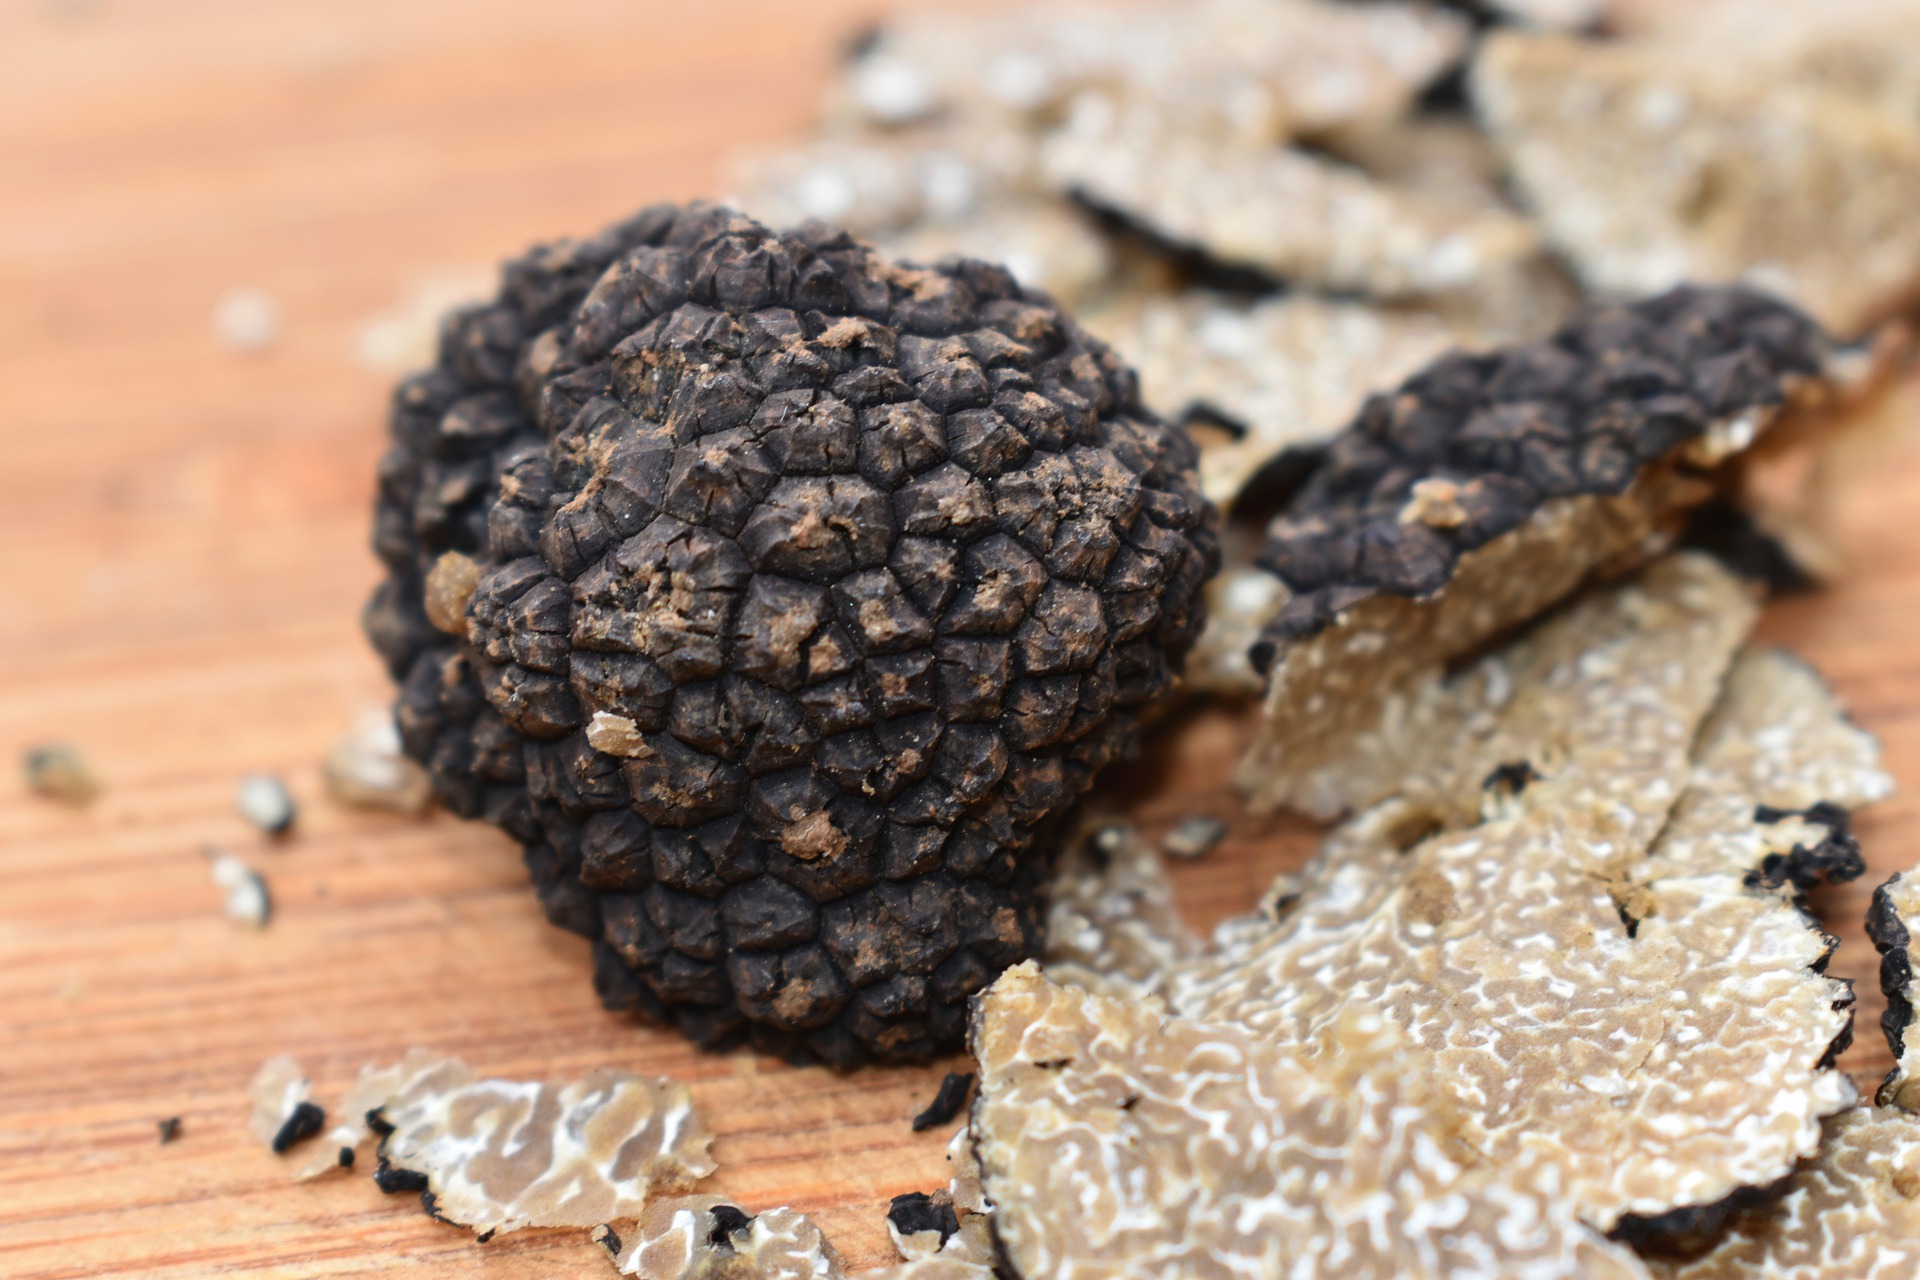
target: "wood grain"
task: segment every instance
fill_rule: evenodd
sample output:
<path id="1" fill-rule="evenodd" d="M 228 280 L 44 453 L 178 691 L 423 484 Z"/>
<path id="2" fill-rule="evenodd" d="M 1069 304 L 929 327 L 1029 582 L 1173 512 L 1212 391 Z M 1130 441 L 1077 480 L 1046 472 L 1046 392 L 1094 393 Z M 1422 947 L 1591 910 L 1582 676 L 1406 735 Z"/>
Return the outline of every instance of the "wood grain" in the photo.
<path id="1" fill-rule="evenodd" d="M 331 1100 L 361 1065 L 420 1044 L 461 1055 L 488 1074 L 567 1076 L 606 1062 L 687 1079 L 719 1137 L 717 1186 L 750 1210 L 787 1202 L 813 1215 L 857 1267 L 889 1257 L 881 1215 L 890 1196 L 942 1182 L 946 1132 L 908 1132 L 944 1066 L 842 1075 L 706 1054 L 606 1016 L 589 991 L 585 945 L 543 923 L 506 838 L 440 815 L 417 823 L 338 810 L 322 797 L 317 764 L 329 741 L 388 689 L 357 631 L 356 613 L 376 575 L 364 543 L 386 381 L 353 363 L 355 329 L 424 270 L 484 263 L 533 239 L 592 228 L 650 199 L 707 192 L 717 152 L 801 129 L 838 44 L 873 11 L 864 0 L 691 6 L 590 0 L 169 0 L 65 0 L 0 8 L 0 755 L 55 738 L 81 743 L 108 782 L 102 801 L 81 813 L 31 799 L 11 772 L 0 785 L 0 1274 L 15 1277 L 360 1276 L 408 1265 L 419 1277 L 599 1274 L 579 1232 L 520 1232 L 483 1247 L 353 1177 L 299 1186 L 243 1132 L 245 1082 L 262 1058 L 293 1052 Z M 1846 532 L 1858 569 L 1839 589 L 1770 610 L 1765 634 L 1814 658 L 1883 742 L 1897 777 L 1920 778 L 1920 524 L 1920 449 L 1906 442 L 1860 483 Z M 1183 907 L 1199 926 L 1249 905 L 1276 871 L 1299 864 L 1314 840 L 1304 823 L 1247 817 L 1221 781 L 1252 726 L 1247 712 L 1203 707 L 1161 723 L 1146 758 L 1105 789 L 1155 832 L 1196 811 L 1230 818 L 1231 838 L 1204 863 L 1176 867 Z M 1859 821 L 1876 876 L 1831 898 L 1828 927 L 1845 939 L 1835 970 L 1861 982 L 1861 1038 L 1845 1063 L 1868 1074 L 1884 1067 L 1871 953 L 1858 928 L 1871 880 L 1920 858 L 1920 813 L 1905 793 Z M 202 846 L 240 851 L 269 874 L 280 909 L 268 932 L 241 933 L 220 916 Z M 268 288 L 285 306 L 283 340 L 257 357 L 221 348 L 208 331 L 214 299 L 239 283 Z M 295 838 L 270 846 L 232 812 L 234 780 L 257 768 L 284 774 L 304 807 Z M 154 1122 L 180 1115 L 180 1140 L 159 1147 Z"/>

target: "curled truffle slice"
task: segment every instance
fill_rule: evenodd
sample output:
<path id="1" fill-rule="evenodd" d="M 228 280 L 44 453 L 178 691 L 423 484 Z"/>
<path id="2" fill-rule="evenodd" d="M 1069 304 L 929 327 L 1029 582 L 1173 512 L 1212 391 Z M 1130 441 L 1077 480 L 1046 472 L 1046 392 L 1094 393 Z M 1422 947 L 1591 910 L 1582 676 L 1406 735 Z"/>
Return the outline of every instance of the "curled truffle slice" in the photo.
<path id="1" fill-rule="evenodd" d="M 1920 1112 L 1920 1034 L 1912 1034 L 1914 1006 L 1920 994 L 1916 987 L 1912 952 L 1915 932 L 1920 932 L 1920 874 L 1906 872 L 1896 873 L 1875 890 L 1867 918 L 1867 934 L 1881 955 L 1880 983 L 1886 1002 L 1881 1025 L 1895 1062 L 1875 1096 L 1881 1106 L 1897 1106 L 1908 1112 Z"/>
<path id="2" fill-rule="evenodd" d="M 1832 1062 L 1851 1030 L 1851 988 L 1823 973 L 1833 944 L 1798 907 L 1794 889 L 1753 874 L 1806 834 L 1767 808 L 1801 793 L 1773 789 L 1803 761 L 1801 699 L 1764 697 L 1782 665 L 1768 654 L 1733 658 L 1754 613 L 1741 588 L 1712 561 L 1689 555 L 1656 563 L 1640 582 L 1599 593 L 1516 645 L 1535 649 L 1489 725 L 1432 743 L 1446 758 L 1436 772 L 1338 828 L 1282 906 L 1240 930 L 1223 953 L 1174 972 L 1168 1004 L 1195 1020 L 1238 1023 L 1279 1044 L 1305 1043 L 1357 1007 L 1378 1012 L 1433 1056 L 1435 1083 L 1459 1101 L 1461 1141 L 1496 1163 L 1528 1150 L 1556 1164 L 1567 1200 L 1586 1223 L 1640 1237 L 1667 1231 L 1677 1210 L 1695 1224 L 1743 1188 L 1769 1185 L 1817 1146 L 1821 1118 L 1851 1103 L 1854 1091 Z M 1806 751 L 1838 748 L 1857 764 L 1863 753 L 1828 699 L 1814 708 L 1835 723 L 1811 726 Z M 1488 755 L 1508 760 L 1481 777 L 1478 816 L 1465 809 L 1466 784 Z M 1754 721 L 1783 703 L 1793 711 L 1777 724 Z"/>
<path id="3" fill-rule="evenodd" d="M 1393 730 L 1389 708 L 1454 658 L 1550 607 L 1594 574 L 1625 571 L 1672 543 L 1689 509 L 1714 494 L 1707 475 L 1768 437 L 1795 438 L 1817 402 L 1831 400 L 1870 371 L 1832 348 L 1814 324 L 1790 308 L 1743 289 L 1684 289 L 1630 306 L 1590 309 L 1548 339 L 1480 355 L 1451 353 L 1406 381 L 1397 392 L 1374 396 L 1270 527 L 1258 562 L 1281 579 L 1288 593 L 1253 657 L 1270 670 L 1266 721 L 1240 775 L 1257 806 L 1289 806 L 1326 818 L 1376 797 L 1353 783 L 1360 736 Z"/>
<path id="4" fill-rule="evenodd" d="M 1577 1222 L 1555 1190 L 1552 1172 L 1525 1155 L 1507 1164 L 1477 1163 L 1459 1147 L 1450 1102 L 1428 1082 L 1428 1065 L 1379 1019 L 1359 1014 L 1331 1027 L 1318 1044 L 1278 1044 L 1238 1026 L 1200 1023 L 1166 1015 L 1156 1005 L 1098 997 L 1051 982 L 1030 963 L 1008 970 L 980 999 L 971 1036 L 983 1079 L 972 1126 L 997 1238 L 1013 1276 L 1054 1280 L 1163 1276 L 1320 1275 L 1405 1280 L 1485 1273 L 1626 1278 L 1644 1275 L 1634 1257 Z"/>
<path id="5" fill-rule="evenodd" d="M 684 1084 L 603 1067 L 572 1083 L 480 1079 L 459 1059 L 437 1059 L 417 1051 L 397 1067 L 365 1071 L 350 1096 L 351 1104 L 375 1099 L 365 1122 L 379 1135 L 380 1170 L 390 1185 L 424 1187 L 423 1200 L 435 1216 L 487 1236 L 528 1226 L 587 1226 L 640 1213 L 652 1192 L 684 1187 L 714 1172 L 710 1134 L 698 1119 Z"/>
<path id="6" fill-rule="evenodd" d="M 653 1280 L 839 1280 L 843 1273 L 838 1257 L 815 1225 L 799 1212 L 782 1207 L 750 1215 L 717 1196 L 698 1196 L 665 1200 L 648 1207 L 631 1226 L 623 1224 L 612 1259 L 617 1272 Z"/>
<path id="7" fill-rule="evenodd" d="M 1734 1216 L 1725 1234 L 1705 1254 L 1683 1261 L 1651 1256 L 1646 1264 L 1656 1280 L 1900 1280 L 1913 1274 L 1916 1257 L 1920 1257 L 1920 1119 L 1901 1109 L 1857 1107 L 1827 1119 L 1820 1152 L 1795 1171 L 1777 1202 Z"/>

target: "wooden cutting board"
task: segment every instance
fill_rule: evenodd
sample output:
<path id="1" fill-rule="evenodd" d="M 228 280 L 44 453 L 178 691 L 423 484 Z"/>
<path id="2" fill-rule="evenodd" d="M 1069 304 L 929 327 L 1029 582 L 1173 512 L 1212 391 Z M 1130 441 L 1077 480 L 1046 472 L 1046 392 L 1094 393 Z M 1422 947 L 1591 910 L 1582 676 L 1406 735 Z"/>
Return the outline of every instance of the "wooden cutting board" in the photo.
<path id="1" fill-rule="evenodd" d="M 814 1216 L 853 1267 L 889 1260 L 882 1214 L 892 1195 L 943 1183 L 948 1133 L 908 1131 L 946 1065 L 842 1075 L 745 1056 L 710 1056 L 605 1015 L 589 990 L 586 945 L 541 920 L 509 840 L 442 815 L 419 821 L 347 812 L 325 801 L 317 765 L 330 740 L 389 691 L 355 623 L 376 571 L 365 541 L 387 378 L 355 363 L 361 325 L 426 276 L 469 271 L 538 238 L 593 229 L 649 200 L 710 193 L 716 154 L 801 130 L 840 43 L 872 14 L 867 0 L 686 5 L 607 0 L 168 0 L 20 0 L 0 10 L 0 757 L 50 739 L 77 741 L 105 776 L 106 794 L 82 813 L 29 797 L 10 767 L 0 782 L 0 1273 L 12 1277 L 385 1275 L 403 1261 L 420 1277 L 600 1275 L 581 1232 L 525 1231 L 482 1246 L 355 1176 L 299 1185 L 243 1131 L 246 1080 L 264 1057 L 294 1053 L 329 1102 L 363 1064 L 421 1045 L 461 1055 L 486 1074 L 567 1077 L 607 1063 L 685 1079 L 718 1137 L 716 1187 L 750 1210 L 788 1203 Z M 1896 777 L 1920 779 L 1920 445 L 1902 444 L 1859 484 L 1845 533 L 1858 565 L 1843 587 L 1770 610 L 1764 633 L 1815 659 L 1885 746 Z M 1175 867 L 1183 907 L 1197 927 L 1249 906 L 1275 872 L 1298 865 L 1314 842 L 1304 823 L 1247 817 L 1221 783 L 1253 725 L 1248 712 L 1209 707 L 1164 721 L 1145 758 L 1106 787 L 1153 833 L 1197 812 L 1230 819 L 1231 837 L 1206 861 Z M 1844 1063 L 1869 1076 L 1885 1068 L 1873 955 L 1858 926 L 1872 882 L 1920 857 L 1920 813 L 1905 793 L 1859 821 L 1875 875 L 1828 898 L 1829 928 L 1845 940 L 1834 969 L 1860 983 L 1860 1039 Z M 279 910 L 267 932 L 241 932 L 221 916 L 202 846 L 242 853 L 269 875 Z M 252 356 L 220 345 L 209 330 L 216 299 L 242 284 L 267 289 L 284 308 L 281 340 Z M 303 805 L 296 835 L 269 845 L 233 813 L 234 781 L 251 769 L 280 772 Z M 159 1146 L 156 1121 L 181 1117 L 179 1140 Z"/>

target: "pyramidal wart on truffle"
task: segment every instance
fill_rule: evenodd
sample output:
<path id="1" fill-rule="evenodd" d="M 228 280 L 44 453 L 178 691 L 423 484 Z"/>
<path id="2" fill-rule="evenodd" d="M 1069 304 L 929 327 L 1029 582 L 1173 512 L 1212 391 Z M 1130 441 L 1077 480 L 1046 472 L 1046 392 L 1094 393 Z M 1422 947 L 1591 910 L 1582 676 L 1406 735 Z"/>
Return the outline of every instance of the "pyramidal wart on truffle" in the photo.
<path id="1" fill-rule="evenodd" d="M 1171 687 L 1203 618 L 1199 590 L 1219 561 L 1213 516 L 1195 484 L 1193 442 L 1141 406 L 1133 373 L 1045 297 L 977 260 L 905 266 L 818 224 L 781 234 L 721 208 L 658 206 L 591 239 L 542 247 L 507 265 L 497 299 L 449 319 L 438 364 L 397 388 L 375 538 L 390 573 L 367 612 L 368 632 L 403 687 L 396 713 L 406 747 L 453 811 L 494 821 L 519 838 L 550 918 L 596 941 L 596 981 L 607 1004 L 671 1022 L 707 1044 L 736 1037 L 841 1063 L 927 1054 L 960 1045 L 968 996 L 1040 943 L 1052 825 L 1105 763 L 1134 749 L 1138 711 Z"/>

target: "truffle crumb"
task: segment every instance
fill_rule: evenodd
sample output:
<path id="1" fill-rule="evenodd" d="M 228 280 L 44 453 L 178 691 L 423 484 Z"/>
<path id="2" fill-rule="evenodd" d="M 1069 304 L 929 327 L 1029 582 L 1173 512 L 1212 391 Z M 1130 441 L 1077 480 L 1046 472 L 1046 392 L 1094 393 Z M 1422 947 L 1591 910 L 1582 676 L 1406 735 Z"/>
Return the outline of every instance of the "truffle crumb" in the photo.
<path id="1" fill-rule="evenodd" d="M 270 1146 L 275 1154 L 284 1154 L 294 1146 L 318 1134 L 324 1126 L 325 1114 L 323 1109 L 309 1100 L 303 1100 L 297 1104 L 271 1140 Z"/>
<path id="2" fill-rule="evenodd" d="M 941 1246 L 960 1228 L 951 1198 L 944 1193 L 934 1196 L 921 1192 L 912 1192 L 893 1197 L 887 1215 L 890 1231 L 896 1238 L 917 1235 L 923 1232 L 936 1232 Z M 967 1076 L 970 1085 L 972 1077 Z"/>
<path id="3" fill-rule="evenodd" d="M 608 1224 L 603 1223 L 594 1225 L 589 1234 L 589 1241 L 605 1249 L 610 1254 L 617 1256 L 623 1248 L 621 1238 Z"/>
<path id="4" fill-rule="evenodd" d="M 350 1170 L 355 1167 L 357 1157 L 355 1147 L 343 1145 L 338 1147 L 335 1159 L 336 1166 L 340 1168 Z"/>
<path id="5" fill-rule="evenodd" d="M 356 808 L 384 810 L 409 815 L 420 815 L 432 803 L 433 793 L 426 771 L 402 754 L 399 734 L 389 712 L 371 711 L 362 716 L 353 730 L 331 746 L 324 763 L 324 774 L 330 795 L 339 803 Z"/>
<path id="6" fill-rule="evenodd" d="M 957 1116 L 966 1103 L 974 1082 L 973 1073 L 948 1072 L 941 1083 L 935 1097 L 928 1106 L 912 1119 L 912 1131 L 919 1132 L 945 1124 Z"/>
<path id="7" fill-rule="evenodd" d="M 272 346 L 279 338 L 281 326 L 281 309 L 276 297 L 261 289 L 250 287 L 236 287 L 223 294 L 215 304 L 212 320 L 215 335 L 223 344 L 236 351 L 257 352 Z"/>
<path id="8" fill-rule="evenodd" d="M 211 856 L 210 875 L 213 883 L 224 892 L 223 909 L 228 918 L 236 923 L 263 930 L 269 922 L 272 909 L 270 893 L 264 877 L 233 854 L 218 853 Z"/>
<path id="9" fill-rule="evenodd" d="M 843 1272 L 837 1256 L 817 1228 L 804 1216 L 786 1207 L 767 1210 L 751 1217 L 717 1197 L 695 1196 L 654 1202 L 641 1211 L 630 1233 L 606 1243 L 622 1246 L 611 1252 L 618 1272 L 651 1280 L 841 1280 Z"/>
<path id="10" fill-rule="evenodd" d="M 274 835 L 285 833 L 292 827 L 296 816 L 296 806 L 284 782 L 276 776 L 267 774 L 251 774 L 242 778 L 236 789 L 236 807 L 244 819 L 263 832 Z"/>
<path id="11" fill-rule="evenodd" d="M 26 784 L 34 794 L 78 807 L 87 804 L 99 795 L 100 785 L 97 775 L 77 748 L 64 744 L 52 744 L 29 749 L 23 756 L 23 770 Z"/>
<path id="12" fill-rule="evenodd" d="M 449 551 L 439 556 L 426 576 L 423 604 L 428 621 L 441 632 L 455 636 L 465 636 L 467 629 L 467 609 L 479 583 L 480 567 L 473 558 L 457 551 Z"/>
<path id="13" fill-rule="evenodd" d="M 301 1107 L 310 1103 L 310 1083 L 295 1060 L 283 1055 L 266 1061 L 256 1072 L 249 1086 L 251 1107 L 248 1125 L 253 1136 L 264 1145 L 273 1147 L 282 1131 Z"/>
<path id="14" fill-rule="evenodd" d="M 182 1119 L 178 1116 L 172 1116 L 161 1120 L 157 1122 L 159 1144 L 164 1146 L 170 1144 L 178 1138 L 182 1130 Z"/>
<path id="15" fill-rule="evenodd" d="M 1202 815 L 1189 817 L 1179 822 L 1162 840 L 1162 848 L 1168 855 L 1185 860 L 1195 860 L 1203 857 L 1217 846 L 1227 833 L 1227 823 L 1216 817 Z"/>

